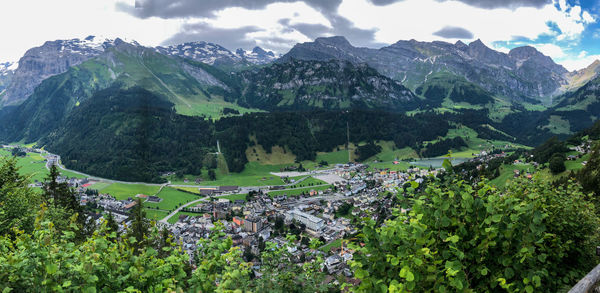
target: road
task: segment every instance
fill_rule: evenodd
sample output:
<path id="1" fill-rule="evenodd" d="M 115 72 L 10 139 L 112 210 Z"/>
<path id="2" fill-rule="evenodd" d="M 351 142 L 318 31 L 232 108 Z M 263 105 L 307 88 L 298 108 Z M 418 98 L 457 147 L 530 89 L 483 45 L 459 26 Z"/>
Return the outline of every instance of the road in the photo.
<path id="1" fill-rule="evenodd" d="M 172 217 L 174 216 L 184 208 L 202 201 L 206 201 L 206 198 L 201 198 L 187 203 L 181 206 L 171 213 L 164 218 L 159 221 L 160 222 L 164 224 L 168 224 L 168 220 Z"/>
<path id="2" fill-rule="evenodd" d="M 204 197 L 187 203 L 181 206 L 168 215 L 164 218 L 159 221 L 160 222 L 164 224 L 168 224 L 168 220 L 182 210 L 182 209 L 200 202 L 205 201 L 209 201 L 210 198 L 216 198 L 228 196 L 231 194 L 223 194 L 225 195 L 220 195 L 209 197 Z"/>

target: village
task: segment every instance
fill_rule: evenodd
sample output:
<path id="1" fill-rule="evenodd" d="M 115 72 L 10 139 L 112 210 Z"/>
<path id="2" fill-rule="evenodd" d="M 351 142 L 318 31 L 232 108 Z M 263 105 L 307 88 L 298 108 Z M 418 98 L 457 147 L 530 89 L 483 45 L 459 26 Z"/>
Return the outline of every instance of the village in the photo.
<path id="1" fill-rule="evenodd" d="M 306 255 L 321 255 L 325 260 L 323 269 L 333 276 L 352 277 L 347 262 L 352 259 L 352 250 L 344 246 L 345 240 L 353 238 L 360 230 L 361 219 L 368 218 L 382 223 L 391 213 L 391 209 L 401 187 L 408 181 L 420 182 L 443 171 L 442 168 L 410 168 L 404 171 L 368 168 L 367 164 L 349 163 L 335 165 L 328 169 L 304 173 L 289 171 L 277 175 L 290 184 L 297 184 L 311 176 L 325 180 L 327 189 L 314 188 L 301 193 L 288 193 L 290 185 L 270 186 L 205 186 L 197 187 L 196 200 L 181 205 L 165 217 L 155 222 L 160 229 L 167 228 L 192 259 L 199 240 L 210 237 L 216 227 L 220 227 L 244 253 L 246 260 L 253 263 L 256 268 L 260 267 L 260 256 L 267 241 L 281 247 L 286 246 L 294 262 L 301 263 L 307 260 Z M 62 176 L 57 179 L 68 184 L 77 192 L 81 205 L 91 207 L 93 211 L 88 215 L 100 225 L 109 212 L 123 231 L 130 223 L 129 214 L 140 201 L 142 205 L 158 203 L 165 199 L 154 195 L 132 194 L 125 199 L 118 199 L 108 193 L 99 192 L 93 189 L 99 178 L 84 176 L 80 178 Z M 53 165 L 60 166 L 60 157 L 38 149 L 22 149 L 27 153 L 33 152 L 43 154 L 47 168 Z M 319 247 L 309 247 L 310 239 L 319 241 Z M 288 234 L 297 235 L 295 243 L 289 243 Z M 289 179 L 299 174 L 308 176 L 298 180 Z M 29 186 L 36 188 L 42 187 L 42 183 L 38 181 Z M 245 193 L 245 197 L 230 198 Z"/>
<path id="2" fill-rule="evenodd" d="M 377 170 L 367 171 L 367 164 L 339 164 L 327 171 L 327 176 L 335 179 L 330 188 L 323 190 L 312 190 L 303 194 L 270 196 L 268 192 L 274 190 L 280 190 L 280 186 L 267 186 L 250 190 L 245 199 L 230 200 L 224 197 L 248 190 L 237 186 L 205 187 L 198 188 L 203 195 L 196 203 L 179 209 L 168 216 L 178 217 L 172 225 L 167 217 L 157 222 L 160 227 L 166 227 L 181 244 L 191 259 L 200 238 L 208 238 L 218 224 L 232 240 L 234 245 L 240 247 L 250 261 L 256 266 L 260 266 L 260 256 L 265 242 L 272 242 L 279 246 L 285 245 L 296 261 L 301 262 L 306 260 L 305 256 L 319 254 L 324 257 L 327 272 L 333 275 L 343 274 L 350 277 L 347 261 L 352 259 L 352 251 L 343 247 L 343 239 L 349 239 L 359 232 L 359 218 L 370 218 L 376 221 L 383 221 L 387 215 L 391 215 L 391 206 L 398 192 L 398 187 L 410 180 L 420 181 L 429 176 L 435 176 L 444 169 L 427 169 L 411 168 L 405 172 L 385 170 Z M 125 200 L 118 200 L 107 194 L 86 194 L 85 188 L 77 187 L 79 192 L 82 205 L 92 204 L 103 210 L 105 215 L 110 212 L 123 229 L 128 223 L 129 213 L 136 204 L 136 197 L 143 197 L 144 203 L 162 200 L 155 196 L 135 195 Z M 308 247 L 310 239 L 320 240 L 321 246 L 316 249 Z M 299 240 L 295 243 L 289 243 L 286 234 L 295 234 Z"/>

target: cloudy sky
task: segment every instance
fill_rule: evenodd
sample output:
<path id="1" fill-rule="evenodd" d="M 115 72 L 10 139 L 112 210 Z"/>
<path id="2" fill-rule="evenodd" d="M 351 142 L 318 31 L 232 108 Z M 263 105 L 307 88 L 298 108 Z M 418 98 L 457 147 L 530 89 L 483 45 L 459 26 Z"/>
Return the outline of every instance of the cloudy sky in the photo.
<path id="1" fill-rule="evenodd" d="M 257 45 L 283 54 L 296 43 L 310 41 L 319 36 L 343 35 L 355 46 L 380 47 L 405 39 L 414 39 L 422 41 L 442 40 L 448 42 L 481 40 L 490 47 L 505 52 L 516 46 L 532 45 L 570 70 L 582 68 L 600 58 L 600 0 L 302 0 L 108 0 L 20 0 L 0 2 L 0 33 L 2 40 L 0 47 L 0 61 L 18 60 L 28 48 L 41 45 L 43 41 L 99 35 L 111 38 L 118 37 L 132 39 L 149 46 L 167 45 L 191 41 L 207 41 L 220 44 L 232 50 L 239 48 L 250 49 Z"/>

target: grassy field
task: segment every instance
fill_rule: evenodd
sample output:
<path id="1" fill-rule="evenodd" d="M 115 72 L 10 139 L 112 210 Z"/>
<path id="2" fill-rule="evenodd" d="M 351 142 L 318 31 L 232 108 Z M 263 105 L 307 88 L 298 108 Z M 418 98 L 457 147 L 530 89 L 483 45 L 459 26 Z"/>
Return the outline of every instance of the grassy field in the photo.
<path id="1" fill-rule="evenodd" d="M 147 218 L 157 221 L 162 219 L 168 215 L 170 213 L 163 211 L 151 209 L 146 208 L 145 210 Z"/>
<path id="2" fill-rule="evenodd" d="M 565 162 L 566 172 L 579 170 L 583 168 L 584 167 L 582 164 L 583 161 L 588 161 L 590 156 L 590 154 L 587 154 L 576 160 L 566 160 Z M 570 154 L 576 155 L 576 153 L 574 152 L 566 155 L 572 155 Z"/>
<path id="3" fill-rule="evenodd" d="M 394 165 L 392 161 L 387 161 L 385 162 L 379 162 L 375 163 L 369 162 L 366 163 L 370 166 L 366 169 L 369 171 L 372 171 L 376 169 L 388 169 L 392 171 L 404 171 L 408 169 L 411 166 L 409 162 L 399 161 L 399 163 Z"/>
<path id="4" fill-rule="evenodd" d="M 282 195 L 292 196 L 301 194 L 304 192 L 308 193 L 312 190 L 320 191 L 321 190 L 325 190 L 332 187 L 330 186 L 332 185 L 327 185 L 323 186 L 309 187 L 304 188 L 289 190 L 280 190 L 268 192 L 268 195 L 272 197 Z"/>
<path id="5" fill-rule="evenodd" d="M 398 149 L 395 146 L 394 142 L 390 141 L 382 141 L 376 144 L 382 147 L 382 151 L 378 154 L 366 160 L 366 162 L 371 162 L 375 160 L 384 162 L 387 161 L 393 161 L 397 159 L 401 160 L 408 158 L 414 158 L 418 157 L 417 153 L 413 149 L 409 147 Z"/>
<path id="6" fill-rule="evenodd" d="M 259 143 L 255 145 L 247 148 L 246 152 L 246 156 L 249 162 L 256 162 L 260 164 L 267 165 L 292 164 L 295 162 L 296 157 L 289 149 L 285 149 L 279 146 L 273 146 L 269 154 Z"/>
<path id="7" fill-rule="evenodd" d="M 20 173 L 27 176 L 31 176 L 31 182 L 42 181 L 47 177 L 48 171 L 45 166 L 45 160 L 40 154 L 36 153 L 28 153 L 25 157 L 21 157 L 17 158 L 17 165 L 20 169 Z M 79 175 L 69 171 L 59 170 L 60 174 L 63 176 L 79 178 L 83 178 L 85 176 Z M 8 150 L 4 149 L 0 149 L 0 157 L 8 158 L 13 156 Z"/>
<path id="8" fill-rule="evenodd" d="M 341 247 L 341 243 L 342 239 L 336 239 L 330 243 L 320 248 L 320 250 L 326 253 L 328 253 L 329 252 L 331 248 L 336 247 Z"/>
<path id="9" fill-rule="evenodd" d="M 175 189 L 196 194 L 200 195 L 200 192 L 197 187 L 174 187 Z"/>
<path id="10" fill-rule="evenodd" d="M 317 185 L 325 184 L 327 183 L 323 181 L 315 178 L 314 177 L 310 177 L 304 180 L 299 183 L 289 186 L 289 188 L 306 187 Z M 300 179 L 305 177 L 307 176 L 299 176 L 297 177 L 292 177 L 291 179 L 299 180 Z"/>
<path id="11" fill-rule="evenodd" d="M 179 216 L 183 215 L 194 216 L 198 216 L 203 214 L 197 213 L 183 212 L 179 212 L 172 217 L 168 219 L 168 223 L 173 224 L 179 221 Z"/>
<path id="12" fill-rule="evenodd" d="M 246 168 L 240 173 L 231 173 L 227 175 L 221 175 L 218 171 L 216 175 L 217 179 L 213 181 L 207 180 L 209 178 L 204 178 L 204 181 L 200 182 L 199 185 L 210 186 L 222 186 L 226 185 L 247 186 L 259 186 L 280 185 L 284 182 L 278 177 L 269 173 L 272 172 L 279 172 L 282 167 L 287 165 L 262 165 L 257 162 L 250 162 L 246 164 Z M 169 178 L 173 185 L 197 185 L 194 181 L 194 176 L 185 176 L 190 180 L 186 184 L 182 179 L 178 179 L 174 177 Z"/>
<path id="13" fill-rule="evenodd" d="M 330 165 L 335 164 L 340 164 L 347 163 L 348 161 L 348 151 L 343 147 L 345 146 L 340 146 L 338 151 L 337 149 L 331 152 L 318 152 L 315 160 L 317 163 L 323 161 L 327 161 Z"/>
<path id="14" fill-rule="evenodd" d="M 174 210 L 179 206 L 186 203 L 200 198 L 200 197 L 189 193 L 180 191 L 169 187 L 165 187 L 157 196 L 163 199 L 158 203 L 145 202 L 144 205 L 149 208 L 153 208 L 157 207 L 163 210 Z"/>
<path id="15" fill-rule="evenodd" d="M 488 140 L 479 138 L 476 131 L 468 127 L 461 125 L 456 125 L 456 128 L 449 130 L 447 135 L 442 139 L 447 139 L 451 138 L 460 137 L 464 139 L 468 146 L 460 150 L 454 150 L 453 155 L 455 157 L 466 158 L 470 158 L 481 151 L 491 149 L 492 147 L 499 148 L 503 148 L 507 145 L 512 148 L 529 148 L 529 147 L 514 143 L 504 141 L 492 140 Z M 434 143 L 440 140 L 438 139 L 430 141 L 423 143 Z"/>
<path id="16" fill-rule="evenodd" d="M 87 187 L 90 189 L 92 189 L 101 190 L 109 186 L 112 183 L 104 182 L 97 182 Z"/>
<path id="17" fill-rule="evenodd" d="M 516 165 L 510 164 L 512 165 L 502 165 L 500 168 L 500 176 L 490 181 L 490 183 L 499 187 L 505 186 L 508 181 L 514 178 L 514 170 L 518 170 L 521 172 L 521 176 L 529 170 L 529 171 L 534 173 L 535 169 L 532 164 L 522 164 Z"/>
<path id="18" fill-rule="evenodd" d="M 242 114 L 256 112 L 265 112 L 261 110 L 245 108 L 233 103 L 228 102 L 224 100 L 219 96 L 213 96 L 213 98 L 207 101 L 199 102 L 195 102 L 191 101 L 191 108 L 184 104 L 177 104 L 175 107 L 176 111 L 181 114 L 191 116 L 197 116 L 202 115 L 213 119 L 217 119 L 226 116 L 233 116 L 231 115 L 223 115 L 223 108 L 230 108 L 238 111 Z"/>
<path id="19" fill-rule="evenodd" d="M 129 198 L 129 197 L 134 198 L 136 194 L 155 195 L 159 190 L 160 186 L 156 185 L 132 184 L 114 183 L 99 190 L 100 193 L 107 193 L 113 196 L 118 200 L 123 200 Z"/>

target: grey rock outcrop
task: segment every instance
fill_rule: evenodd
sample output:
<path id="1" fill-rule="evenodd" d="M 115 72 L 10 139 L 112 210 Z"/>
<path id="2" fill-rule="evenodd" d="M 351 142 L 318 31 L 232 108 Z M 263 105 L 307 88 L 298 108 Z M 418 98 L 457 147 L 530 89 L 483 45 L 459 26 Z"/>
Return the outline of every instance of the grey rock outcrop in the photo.
<path id="1" fill-rule="evenodd" d="M 19 61 L 18 66 L 13 75 L 10 83 L 7 87 L 4 94 L 0 100 L 0 104 L 5 105 L 10 105 L 19 104 L 30 96 L 38 85 L 45 79 L 52 76 L 66 72 L 72 66 L 77 65 L 89 59 L 102 53 L 108 47 L 114 44 L 111 41 L 90 36 L 82 40 L 78 39 L 49 41 L 45 42 L 42 46 L 29 49 Z"/>

